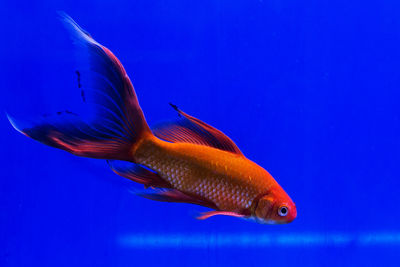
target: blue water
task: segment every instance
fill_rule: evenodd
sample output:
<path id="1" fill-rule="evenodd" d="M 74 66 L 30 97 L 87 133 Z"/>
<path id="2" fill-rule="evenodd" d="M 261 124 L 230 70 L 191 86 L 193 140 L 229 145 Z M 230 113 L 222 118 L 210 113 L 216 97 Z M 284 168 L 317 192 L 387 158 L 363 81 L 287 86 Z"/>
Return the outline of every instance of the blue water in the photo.
<path id="1" fill-rule="evenodd" d="M 400 90 L 400 4 L 395 1 L 293 1 L 271 0 L 223 1 L 219 0 L 189 1 L 116 0 L 112 1 L 17 1 L 1 0 L 0 87 L 1 170 L 0 181 L 0 266 L 306 266 L 397 266 L 400 249 L 400 194 Z M 21 135 L 12 128 L 5 115 L 5 111 L 21 117 L 79 108 L 81 101 L 75 73 L 73 47 L 67 33 L 57 19 L 57 9 L 67 12 L 98 41 L 112 50 L 124 65 L 133 82 L 142 108 L 150 124 L 177 116 L 167 103 L 175 103 L 183 110 L 222 130 L 236 142 L 245 155 L 268 170 L 296 202 L 299 217 L 289 225 L 262 225 L 235 218 L 217 216 L 201 222 L 193 218 L 207 209 L 193 205 L 154 202 L 134 195 L 130 192 L 142 187 L 111 172 L 104 161 L 76 157 L 66 152 L 45 146 Z"/>

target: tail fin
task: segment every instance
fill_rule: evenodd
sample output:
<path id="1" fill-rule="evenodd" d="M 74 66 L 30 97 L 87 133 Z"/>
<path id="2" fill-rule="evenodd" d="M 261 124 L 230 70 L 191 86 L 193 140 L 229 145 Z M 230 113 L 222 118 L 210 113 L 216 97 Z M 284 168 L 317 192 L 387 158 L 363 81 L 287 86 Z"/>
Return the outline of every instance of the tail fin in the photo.
<path id="1" fill-rule="evenodd" d="M 85 57 L 80 57 L 88 63 L 88 69 L 83 72 L 77 71 L 80 86 L 86 88 L 82 93 L 83 100 L 95 108 L 95 116 L 89 121 L 69 111 L 59 112 L 54 116 L 48 116 L 34 122 L 21 122 L 8 116 L 11 123 L 15 129 L 32 138 L 47 145 L 65 150 L 75 155 L 94 158 L 110 159 L 131 160 L 129 152 L 134 144 L 151 132 L 146 122 L 139 104 L 132 84 L 122 65 L 112 52 L 94 40 L 88 33 L 83 30 L 67 14 L 61 14 L 61 17 L 71 34 L 75 44 L 84 52 Z"/>

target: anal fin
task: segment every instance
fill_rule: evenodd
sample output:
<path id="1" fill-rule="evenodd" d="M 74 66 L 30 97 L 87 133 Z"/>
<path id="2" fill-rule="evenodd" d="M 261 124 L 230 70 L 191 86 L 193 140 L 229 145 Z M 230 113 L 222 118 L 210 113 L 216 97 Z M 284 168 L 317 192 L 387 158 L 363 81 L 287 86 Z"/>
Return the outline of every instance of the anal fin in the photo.
<path id="1" fill-rule="evenodd" d="M 128 162 L 120 161 L 108 161 L 109 164 L 112 170 L 117 174 L 138 183 L 144 184 L 146 188 L 149 187 L 169 188 L 172 186 L 168 182 L 163 179 L 158 174 L 147 169 L 138 164 Z"/>
<path id="2" fill-rule="evenodd" d="M 207 207 L 214 209 L 218 208 L 217 207 L 214 203 L 201 197 L 191 195 L 180 191 L 175 189 L 167 189 L 169 190 L 164 190 L 154 191 L 150 193 L 139 193 L 138 195 L 148 199 L 165 202 L 190 203 Z"/>

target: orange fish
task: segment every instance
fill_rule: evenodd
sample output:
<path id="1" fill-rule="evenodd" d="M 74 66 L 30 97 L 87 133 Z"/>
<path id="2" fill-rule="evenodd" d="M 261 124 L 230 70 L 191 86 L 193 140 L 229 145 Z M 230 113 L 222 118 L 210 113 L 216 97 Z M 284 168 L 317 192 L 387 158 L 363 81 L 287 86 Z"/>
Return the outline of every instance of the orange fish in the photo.
<path id="1" fill-rule="evenodd" d="M 62 18 L 79 48 L 83 49 L 89 64 L 88 72 L 78 71 L 78 86 L 86 88 L 81 95 L 87 104 L 93 106 L 96 113 L 95 117 L 89 120 L 68 111 L 58 113 L 54 116 L 47 116 L 38 121 L 31 123 L 17 121 L 9 116 L 10 121 L 14 128 L 27 136 L 47 145 L 65 150 L 79 156 L 109 160 L 111 168 L 119 175 L 152 188 L 150 193 L 139 194 L 147 198 L 160 201 L 193 203 L 214 209 L 203 214 L 198 219 L 204 219 L 214 215 L 225 215 L 251 219 L 261 223 L 288 223 L 295 219 L 297 214 L 296 207 L 292 200 L 268 172 L 258 165 L 246 158 L 232 140 L 220 131 L 172 106 L 179 113 L 179 119 L 150 129 L 139 106 L 133 86 L 122 65 L 112 52 L 97 42 L 68 16 L 64 14 Z"/>

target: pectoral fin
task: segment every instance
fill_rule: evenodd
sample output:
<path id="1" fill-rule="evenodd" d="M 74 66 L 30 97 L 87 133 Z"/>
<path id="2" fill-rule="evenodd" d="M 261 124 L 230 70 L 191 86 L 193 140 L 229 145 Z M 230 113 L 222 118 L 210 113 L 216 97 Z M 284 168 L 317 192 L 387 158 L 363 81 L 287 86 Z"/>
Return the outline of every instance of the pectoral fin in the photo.
<path id="1" fill-rule="evenodd" d="M 201 215 L 197 217 L 197 219 L 202 220 L 208 219 L 209 218 L 213 216 L 220 215 L 230 216 L 242 218 L 247 217 L 246 215 L 237 213 L 236 212 L 222 211 L 208 211 L 210 212 L 205 212 L 201 214 Z"/>

